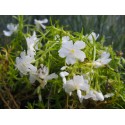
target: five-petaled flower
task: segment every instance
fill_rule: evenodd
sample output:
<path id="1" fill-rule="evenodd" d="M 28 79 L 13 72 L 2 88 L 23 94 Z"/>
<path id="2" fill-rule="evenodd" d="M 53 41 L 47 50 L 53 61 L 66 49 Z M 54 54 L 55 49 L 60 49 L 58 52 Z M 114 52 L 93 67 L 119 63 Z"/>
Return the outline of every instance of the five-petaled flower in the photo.
<path id="1" fill-rule="evenodd" d="M 46 29 L 46 26 L 43 24 L 48 23 L 48 19 L 39 20 L 35 19 L 34 20 L 35 25 L 36 23 L 36 27 L 38 30 L 41 26 L 43 29 Z"/>
<path id="2" fill-rule="evenodd" d="M 66 63 L 69 64 L 74 64 L 77 60 L 77 59 L 82 62 L 83 62 L 86 57 L 85 53 L 82 51 L 80 50 L 85 48 L 85 43 L 82 41 L 76 41 L 73 45 L 73 41 L 68 39 L 70 38 L 68 37 L 63 37 L 62 40 L 62 48 L 57 52 L 59 52 L 59 56 L 63 58 L 67 57 L 66 58 Z"/>
<path id="3" fill-rule="evenodd" d="M 102 67 L 103 66 L 107 64 L 111 61 L 111 58 L 109 58 L 110 56 L 110 54 L 106 52 L 104 52 L 102 53 L 100 58 L 93 62 L 93 66 L 96 68 Z"/>
<path id="4" fill-rule="evenodd" d="M 104 99 L 104 97 L 101 91 L 97 92 L 99 91 L 93 90 L 89 90 L 85 96 L 82 96 L 83 99 L 89 99 L 90 98 L 96 101 L 103 101 Z"/>
<path id="5" fill-rule="evenodd" d="M 72 93 L 72 91 L 77 90 L 77 94 L 80 101 L 81 103 L 82 99 L 81 101 L 82 97 L 82 91 L 86 91 L 85 92 L 89 90 L 90 86 L 88 83 L 88 80 L 84 79 L 83 76 L 78 75 L 74 75 L 73 79 L 66 81 L 66 84 L 63 84 L 63 87 L 66 93 L 68 93 L 70 96 Z"/>
<path id="6" fill-rule="evenodd" d="M 97 34 L 94 32 L 92 32 L 92 33 L 88 35 L 88 38 L 91 44 L 92 43 L 93 45 L 93 41 L 97 40 L 97 39 L 99 36 L 99 34 Z"/>
<path id="7" fill-rule="evenodd" d="M 34 31 L 32 36 L 31 37 L 27 37 L 26 40 L 28 48 L 28 49 L 33 50 L 33 51 L 38 50 L 38 44 L 37 44 L 39 40 L 36 36 L 36 32 Z M 35 49 L 34 50 L 34 48 L 35 48 Z"/>
<path id="8" fill-rule="evenodd" d="M 34 60 L 31 56 L 25 54 L 27 53 L 24 51 L 22 53 L 21 51 L 20 57 L 17 57 L 16 60 L 16 66 L 20 72 L 24 75 L 27 75 L 28 73 L 32 74 L 36 74 L 37 68 L 31 64 Z"/>
<path id="9" fill-rule="evenodd" d="M 16 32 L 18 28 L 18 23 L 17 25 L 10 23 L 11 24 L 7 24 L 7 28 L 9 31 L 4 30 L 3 32 L 5 36 L 10 36 L 15 32 Z"/>
<path id="10" fill-rule="evenodd" d="M 49 71 L 48 67 L 47 67 L 42 64 L 41 63 L 41 68 L 38 69 L 38 77 L 37 75 L 38 78 L 37 79 L 41 84 L 42 87 L 44 88 L 44 87 L 47 83 L 48 80 L 57 79 L 58 77 L 58 75 L 54 73 L 50 74 L 49 75 Z"/>

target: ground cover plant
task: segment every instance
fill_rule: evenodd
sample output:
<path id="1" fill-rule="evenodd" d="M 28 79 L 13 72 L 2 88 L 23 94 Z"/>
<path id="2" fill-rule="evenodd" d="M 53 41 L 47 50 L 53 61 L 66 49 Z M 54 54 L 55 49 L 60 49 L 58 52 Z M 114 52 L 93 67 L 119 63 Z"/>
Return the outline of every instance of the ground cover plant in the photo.
<path id="1" fill-rule="evenodd" d="M 58 21 L 54 22 L 51 18 L 47 19 L 47 18 L 40 20 L 33 18 L 34 24 L 26 23 L 27 19 L 22 16 L 12 16 L 16 21 L 16 25 L 11 22 L 7 24 L 7 28 L 3 30 L 3 33 L 9 42 L 7 45 L 1 46 L 0 55 L 0 108 L 32 108 L 30 109 L 39 108 L 48 108 L 55 109 L 60 108 L 62 109 L 67 108 L 71 109 L 92 108 L 125 108 L 125 81 L 124 79 L 125 75 L 124 70 L 125 72 L 125 60 L 121 51 L 115 51 L 112 44 L 110 45 L 105 45 L 106 40 L 103 34 L 95 33 L 93 30 L 87 33 L 84 31 L 84 27 L 82 27 L 80 32 L 76 32 L 71 30 L 67 30 L 66 26 L 61 26 Z"/>

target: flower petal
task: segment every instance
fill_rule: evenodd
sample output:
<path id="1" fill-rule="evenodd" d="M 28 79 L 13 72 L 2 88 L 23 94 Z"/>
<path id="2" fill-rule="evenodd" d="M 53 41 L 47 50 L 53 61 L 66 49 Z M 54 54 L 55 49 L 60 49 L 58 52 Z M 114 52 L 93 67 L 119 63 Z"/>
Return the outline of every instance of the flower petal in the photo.
<path id="1" fill-rule="evenodd" d="M 13 32 L 11 31 L 6 31 L 4 30 L 3 32 L 5 36 L 11 36 Z"/>
<path id="2" fill-rule="evenodd" d="M 82 96 L 82 94 L 81 90 L 77 90 L 77 94 L 80 102 L 81 104 L 84 98 L 84 96 Z"/>
<path id="3" fill-rule="evenodd" d="M 63 77 L 63 84 L 66 84 L 66 79 L 67 78 Z"/>
<path id="4" fill-rule="evenodd" d="M 12 24 L 7 24 L 7 29 L 11 31 L 12 30 L 14 29 L 14 24 L 10 23 Z"/>
<path id="5" fill-rule="evenodd" d="M 31 57 L 32 57 L 33 61 L 34 59 L 34 55 L 35 57 L 36 52 L 29 49 L 27 51 L 27 55 Z"/>
<path id="6" fill-rule="evenodd" d="M 98 91 L 95 92 L 97 100 L 103 101 L 104 100 L 104 96 L 103 96 L 102 92 L 96 92 Z"/>
<path id="7" fill-rule="evenodd" d="M 90 87 L 90 86 L 87 82 L 83 82 L 83 83 L 79 85 L 79 89 L 84 91 L 88 91 Z M 84 79 L 84 81 L 85 81 L 85 80 Z"/>
<path id="8" fill-rule="evenodd" d="M 20 58 L 18 57 L 16 57 L 16 64 L 19 64 L 20 62 Z"/>
<path id="9" fill-rule="evenodd" d="M 36 76 L 31 74 L 30 73 L 29 81 L 30 79 L 30 83 L 34 83 L 36 80 Z"/>
<path id="10" fill-rule="evenodd" d="M 46 18 L 42 20 L 39 21 L 42 23 L 48 23 L 48 19 Z"/>
<path id="11" fill-rule="evenodd" d="M 64 88 L 66 93 L 69 93 L 75 90 L 75 88 L 73 80 L 69 80 L 65 83 L 67 84 L 63 84 L 63 88 Z"/>
<path id="12" fill-rule="evenodd" d="M 10 23 L 11 24 L 7 24 L 7 29 L 13 32 L 15 32 L 17 30 L 18 26 L 18 23 L 17 25 Z"/>
<path id="13" fill-rule="evenodd" d="M 74 44 L 75 49 L 81 49 L 85 48 L 86 44 L 85 46 L 85 42 L 81 41 L 76 41 Z"/>
<path id="14" fill-rule="evenodd" d="M 88 91 L 90 87 L 88 83 L 88 80 L 84 80 L 83 76 L 81 76 L 77 75 L 73 77 L 74 85 L 75 83 L 76 88 L 81 90 Z"/>
<path id="15" fill-rule="evenodd" d="M 68 65 L 71 64 L 73 65 L 76 61 L 77 60 L 73 57 L 67 56 L 66 58 L 66 62 Z"/>
<path id="16" fill-rule="evenodd" d="M 63 42 L 62 45 L 62 47 L 68 49 L 68 50 L 73 49 L 73 45 L 74 47 L 73 42 L 74 41 L 66 41 L 68 42 Z"/>
<path id="17" fill-rule="evenodd" d="M 81 98 L 82 97 L 81 90 L 77 90 L 78 99 L 79 98 Z"/>
<path id="18" fill-rule="evenodd" d="M 84 99 L 94 98 L 95 100 L 96 97 L 92 90 L 88 91 L 88 92 L 84 97 Z"/>
<path id="19" fill-rule="evenodd" d="M 77 75 L 76 74 L 73 78 L 74 83 L 79 84 L 84 83 L 84 81 L 83 76 Z"/>
<path id="20" fill-rule="evenodd" d="M 107 93 L 107 94 L 103 96 L 106 98 L 108 98 L 114 96 L 114 93 Z"/>
<path id="21" fill-rule="evenodd" d="M 93 64 L 94 68 L 98 68 L 102 66 L 102 63 L 97 61 L 94 61 Z"/>
<path id="22" fill-rule="evenodd" d="M 25 58 L 26 57 L 26 53 L 25 50 L 20 53 L 21 58 Z"/>
<path id="23" fill-rule="evenodd" d="M 106 65 L 107 64 L 113 59 L 102 59 L 102 64 Z"/>
<path id="24" fill-rule="evenodd" d="M 62 78 L 69 75 L 69 73 L 65 71 L 64 72 L 60 72 L 60 75 Z"/>
<path id="25" fill-rule="evenodd" d="M 99 34 L 97 34 L 97 36 L 95 32 L 92 32 L 88 37 L 89 40 L 92 41 L 93 41 L 93 37 L 94 39 L 95 41 L 99 36 Z"/>
<path id="26" fill-rule="evenodd" d="M 66 66 L 64 66 L 60 69 L 63 70 L 64 70 L 68 67 Z"/>
<path id="27" fill-rule="evenodd" d="M 45 76 L 45 80 L 49 80 L 58 78 L 58 75 L 54 73 L 51 74 L 46 77 Z"/>
<path id="28" fill-rule="evenodd" d="M 104 52 L 101 54 L 101 58 L 102 58 L 106 59 L 110 57 L 110 53 Z"/>
<path id="29" fill-rule="evenodd" d="M 75 58 L 79 59 L 82 63 L 86 57 L 86 56 L 84 52 L 80 50 L 75 50 Z"/>
<path id="30" fill-rule="evenodd" d="M 59 52 L 59 56 L 63 58 L 67 56 L 69 53 L 69 52 L 66 48 L 62 48 L 57 52 Z"/>
<path id="31" fill-rule="evenodd" d="M 40 24 L 43 29 L 46 29 L 46 26 L 42 24 Z"/>

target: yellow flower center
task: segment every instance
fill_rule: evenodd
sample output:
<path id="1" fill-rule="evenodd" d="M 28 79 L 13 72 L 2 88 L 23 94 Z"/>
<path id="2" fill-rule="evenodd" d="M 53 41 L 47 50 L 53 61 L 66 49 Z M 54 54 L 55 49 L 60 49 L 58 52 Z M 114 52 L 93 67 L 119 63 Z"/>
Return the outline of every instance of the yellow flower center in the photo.
<path id="1" fill-rule="evenodd" d="M 76 50 L 72 49 L 70 51 L 73 55 L 75 51 Z"/>

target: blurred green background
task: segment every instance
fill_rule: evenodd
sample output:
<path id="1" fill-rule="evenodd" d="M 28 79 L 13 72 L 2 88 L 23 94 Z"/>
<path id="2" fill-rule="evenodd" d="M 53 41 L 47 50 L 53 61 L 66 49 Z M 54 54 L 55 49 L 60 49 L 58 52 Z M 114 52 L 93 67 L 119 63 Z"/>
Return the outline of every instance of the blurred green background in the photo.
<path id="1" fill-rule="evenodd" d="M 46 15 L 42 16 L 39 15 L 35 16 L 28 15 L 23 18 L 26 19 L 26 23 L 30 23 L 33 24 L 35 18 L 38 19 L 42 19 L 46 18 L 50 19 L 50 16 L 53 22 L 53 25 L 57 20 L 61 26 L 63 25 L 67 29 L 69 30 L 81 32 L 82 28 L 84 29 L 84 34 L 87 34 L 92 32 L 93 31 L 100 34 L 100 37 L 104 35 L 105 37 L 105 44 L 108 45 L 112 45 L 114 49 L 115 50 L 119 51 L 121 50 L 124 54 L 125 52 L 125 16 L 120 16 L 120 15 L 115 16 L 99 15 L 98 16 L 96 15 L 89 16 L 85 15 L 68 15 L 70 16 L 65 15 L 57 16 L 59 15 L 54 15 L 48 16 L 50 15 L 44 16 Z M 0 43 L 1 45 L 5 45 L 9 42 L 7 42 L 7 38 L 5 38 L 3 34 L 3 30 L 6 29 L 6 25 L 9 23 L 17 23 L 15 19 L 12 16 L 8 15 L 10 16 L 5 15 L 7 16 L 0 16 Z M 48 24 L 49 26 L 49 23 Z"/>

